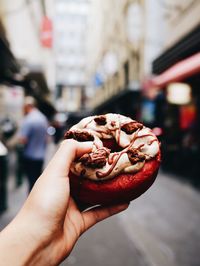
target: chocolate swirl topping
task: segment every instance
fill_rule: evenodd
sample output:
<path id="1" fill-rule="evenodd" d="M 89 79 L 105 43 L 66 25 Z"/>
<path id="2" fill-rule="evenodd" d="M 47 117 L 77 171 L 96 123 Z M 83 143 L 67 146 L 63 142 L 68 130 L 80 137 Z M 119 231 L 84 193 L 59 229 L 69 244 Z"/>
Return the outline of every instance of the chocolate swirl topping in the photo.
<path id="1" fill-rule="evenodd" d="M 94 136 L 93 136 L 89 133 L 86 131 L 74 130 L 70 130 L 66 132 L 64 136 L 65 139 L 73 139 L 81 142 L 88 141 L 92 141 L 94 140 Z"/>
<path id="2" fill-rule="evenodd" d="M 130 147 L 127 152 L 128 156 L 129 159 L 132 164 L 135 164 L 139 162 L 145 161 L 145 155 L 137 149 L 136 149 L 132 147 Z"/>
<path id="3" fill-rule="evenodd" d="M 144 165 L 146 161 L 156 156 L 159 150 L 159 144 L 157 139 L 151 130 L 140 123 L 127 117 L 117 114 L 105 114 L 107 115 L 93 116 L 82 119 L 79 123 L 74 126 L 65 134 L 65 138 L 73 138 L 78 141 L 93 141 L 94 144 L 92 152 L 83 156 L 78 160 L 72 164 L 71 170 L 74 174 L 97 181 L 112 178 L 121 173 L 134 173 L 140 170 Z M 120 149 L 116 148 L 115 152 L 112 152 L 108 149 L 104 147 L 104 140 L 110 140 L 108 139 L 114 140 Z M 84 174 L 81 175 L 84 169 Z"/>
<path id="4" fill-rule="evenodd" d="M 106 165 L 107 157 L 109 156 L 110 152 L 110 150 L 106 148 L 102 147 L 104 148 L 100 148 L 95 151 L 88 154 L 83 155 L 78 161 L 82 163 L 84 166 L 92 168 L 101 168 Z"/>
<path id="5" fill-rule="evenodd" d="M 125 124 L 121 127 L 121 130 L 125 132 L 127 134 L 131 134 L 135 132 L 139 129 L 142 129 L 143 127 L 143 125 L 142 124 L 135 121 L 132 121 L 134 122 L 130 122 Z"/>
<path id="6" fill-rule="evenodd" d="M 102 115 L 95 117 L 94 120 L 98 125 L 105 125 L 107 123 L 106 118 L 106 116 Z"/>

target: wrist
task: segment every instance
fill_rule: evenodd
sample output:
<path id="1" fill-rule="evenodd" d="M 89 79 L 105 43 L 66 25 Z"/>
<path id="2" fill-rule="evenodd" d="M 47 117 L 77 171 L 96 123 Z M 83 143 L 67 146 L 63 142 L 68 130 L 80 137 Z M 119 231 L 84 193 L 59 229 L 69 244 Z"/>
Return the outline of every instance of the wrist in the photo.
<path id="1" fill-rule="evenodd" d="M 45 240 L 40 238 L 40 234 L 38 234 L 37 226 L 34 220 L 31 221 L 28 217 L 22 217 L 18 216 L 1 232 L 0 237 L 1 241 L 0 242 L 0 261 L 4 261 L 5 265 L 39 265 L 51 265 L 50 261 L 47 263 L 48 256 L 44 256 L 45 251 L 48 244 Z M 16 257 L 17 259 L 18 264 L 16 264 Z"/>

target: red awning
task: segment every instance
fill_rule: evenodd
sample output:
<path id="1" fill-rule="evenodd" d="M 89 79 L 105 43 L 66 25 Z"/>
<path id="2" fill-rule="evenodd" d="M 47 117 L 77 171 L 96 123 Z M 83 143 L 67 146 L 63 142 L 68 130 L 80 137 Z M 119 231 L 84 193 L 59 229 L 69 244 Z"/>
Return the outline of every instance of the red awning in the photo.
<path id="1" fill-rule="evenodd" d="M 161 74 L 157 76 L 154 77 L 145 83 L 145 87 L 148 88 L 153 86 L 154 87 L 164 88 L 166 85 L 172 82 L 178 82 L 190 77 L 195 74 L 200 73 L 200 52 L 177 63 L 171 67 Z"/>

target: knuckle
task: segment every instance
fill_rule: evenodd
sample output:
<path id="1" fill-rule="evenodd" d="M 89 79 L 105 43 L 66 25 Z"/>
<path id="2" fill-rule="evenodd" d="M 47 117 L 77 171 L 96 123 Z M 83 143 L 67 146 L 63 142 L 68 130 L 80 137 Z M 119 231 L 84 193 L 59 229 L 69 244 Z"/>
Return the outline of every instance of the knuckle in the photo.
<path id="1" fill-rule="evenodd" d="M 65 146 L 72 147 L 77 146 L 77 141 L 76 141 L 73 139 L 66 139 L 62 141 L 61 146 Z"/>

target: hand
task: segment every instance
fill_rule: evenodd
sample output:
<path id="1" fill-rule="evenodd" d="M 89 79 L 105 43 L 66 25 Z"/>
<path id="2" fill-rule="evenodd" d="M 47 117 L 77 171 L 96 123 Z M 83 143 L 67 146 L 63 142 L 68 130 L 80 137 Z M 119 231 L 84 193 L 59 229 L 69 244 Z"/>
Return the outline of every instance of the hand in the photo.
<path id="1" fill-rule="evenodd" d="M 20 212 L 6 229 L 2 233 L 0 237 L 0 261 L 4 261 L 5 265 L 16 265 L 16 260 L 19 261 L 19 265 L 57 265 L 70 254 L 71 250 L 82 233 L 98 222 L 127 208 L 128 204 L 106 207 L 98 207 L 82 212 L 78 208 L 74 201 L 70 196 L 69 180 L 68 175 L 70 166 L 73 160 L 87 152 L 90 152 L 92 148 L 92 143 L 88 142 L 83 143 L 79 143 L 73 140 L 65 140 L 61 145 L 59 149 L 43 173 L 39 178 Z M 12 256 L 6 256 L 6 248 L 10 248 L 7 252 L 12 252 Z M 1 244 L 4 239 L 4 245 Z M 10 240 L 12 244 L 9 246 Z"/>

